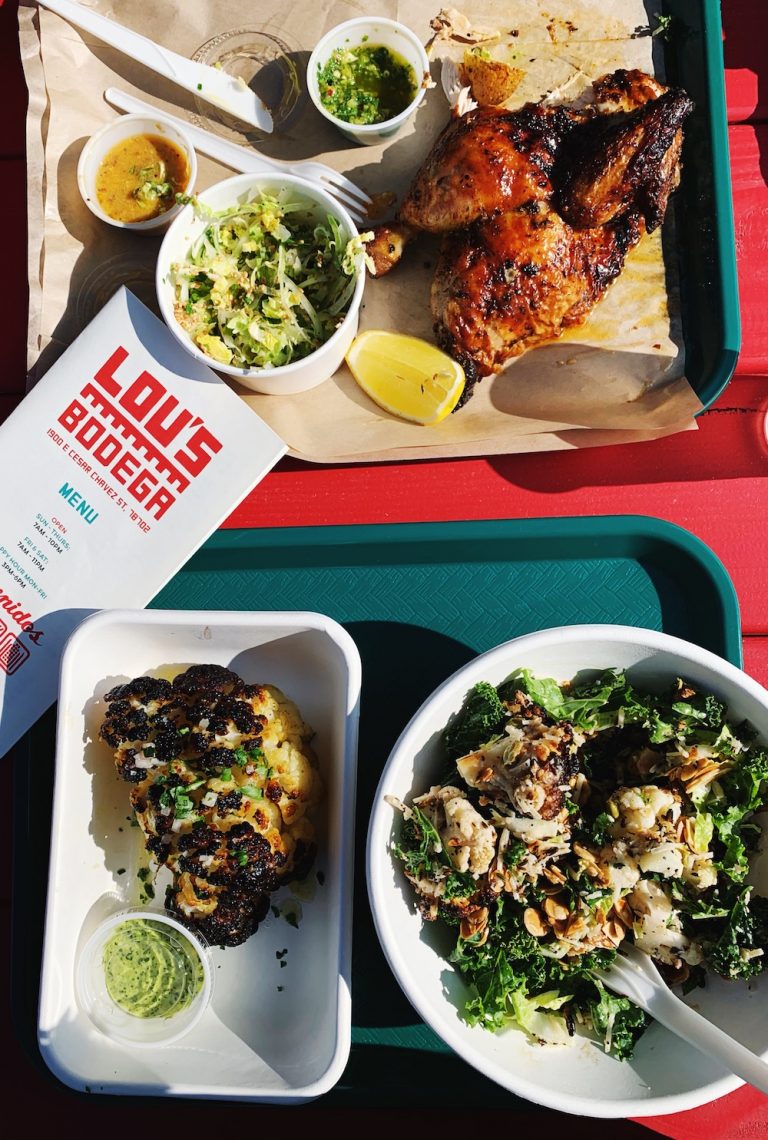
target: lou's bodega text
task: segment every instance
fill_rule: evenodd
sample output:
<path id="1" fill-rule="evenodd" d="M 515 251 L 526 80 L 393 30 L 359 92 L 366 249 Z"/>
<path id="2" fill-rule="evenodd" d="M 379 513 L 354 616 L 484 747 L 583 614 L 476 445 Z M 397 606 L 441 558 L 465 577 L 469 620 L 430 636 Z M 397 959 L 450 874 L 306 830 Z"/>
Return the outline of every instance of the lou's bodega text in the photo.
<path id="1" fill-rule="evenodd" d="M 118 347 L 58 417 L 57 423 L 89 458 L 77 453 L 78 466 L 100 468 L 110 473 L 111 479 L 125 489 L 126 497 L 138 505 L 138 510 L 154 519 L 160 519 L 222 449 L 222 444 L 200 417 L 186 407 L 152 374 L 143 369 L 137 376 L 131 372 L 129 354 L 125 348 Z M 55 442 L 68 451 L 70 445 L 49 431 Z"/>

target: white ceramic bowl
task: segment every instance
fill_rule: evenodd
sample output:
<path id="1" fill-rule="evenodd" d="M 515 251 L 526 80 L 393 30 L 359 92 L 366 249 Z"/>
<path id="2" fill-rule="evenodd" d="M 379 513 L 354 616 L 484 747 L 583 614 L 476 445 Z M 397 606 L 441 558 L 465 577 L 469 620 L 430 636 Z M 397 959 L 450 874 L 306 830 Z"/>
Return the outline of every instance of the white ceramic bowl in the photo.
<path id="1" fill-rule="evenodd" d="M 197 175 L 197 161 L 194 147 L 184 132 L 161 117 L 155 117 L 143 114 L 128 114 L 107 124 L 89 138 L 82 150 L 77 167 L 77 179 L 79 191 L 86 205 L 97 218 L 111 226 L 140 234 L 158 234 L 165 230 L 183 209 L 182 204 L 177 204 L 156 217 L 140 222 L 123 222 L 112 218 L 101 209 L 96 193 L 96 179 L 98 170 L 103 160 L 111 149 L 120 142 L 135 135 L 149 134 L 164 137 L 177 145 L 185 154 L 189 170 L 189 177 L 183 193 L 192 193 Z"/>
<path id="2" fill-rule="evenodd" d="M 351 1036 L 352 865 L 360 659 L 353 641 L 340 625 L 322 614 L 296 611 L 280 612 L 106 610 L 85 619 L 70 637 L 63 652 L 58 706 L 55 784 L 48 891 L 37 1036 L 42 1056 L 56 1077 L 71 1088 L 111 1094 L 205 1098 L 287 1104 L 309 1101 L 334 1087 L 347 1063 Z M 148 673 L 169 677 L 196 663 L 228 666 L 250 683 L 272 683 L 293 699 L 316 733 L 313 742 L 324 793 L 313 815 L 318 839 L 317 857 L 304 884 L 282 886 L 271 901 L 287 915 L 301 908 L 297 926 L 270 911 L 255 934 L 238 947 L 209 948 L 216 992 L 200 1020 L 179 1042 L 138 1049 L 116 1042 L 96 1029 L 77 999 L 75 981 L 78 960 L 89 937 L 114 910 L 137 905 L 146 859 L 141 830 L 130 826 L 130 785 L 116 777 L 111 750 L 98 737 L 106 692 L 117 683 Z M 156 901 L 163 900 L 163 870 L 155 883 Z"/>
<path id="3" fill-rule="evenodd" d="M 121 910 L 107 917 L 91 935 L 79 956 L 76 971 L 76 987 L 78 1003 L 101 1032 L 110 1039 L 130 1046 L 149 1047 L 172 1044 L 191 1031 L 206 1011 L 212 994 L 213 981 L 207 944 L 201 937 L 187 929 L 176 919 L 160 910 L 140 907 Z M 139 921 L 150 921 L 165 929 L 169 939 L 186 941 L 190 952 L 196 956 L 202 968 L 202 987 L 188 1006 L 171 1017 L 139 1017 L 129 1014 L 112 1000 L 107 988 L 103 964 L 104 950 L 109 940 L 120 926 Z"/>
<path id="4" fill-rule="evenodd" d="M 440 732 L 477 680 L 499 683 L 518 667 L 528 667 L 538 676 L 567 680 L 584 670 L 623 667 L 639 689 L 660 690 L 679 676 L 715 694 L 728 705 L 730 720 L 752 722 L 763 741 L 768 741 L 768 692 L 738 669 L 705 649 L 662 633 L 624 626 L 590 625 L 550 629 L 517 638 L 483 654 L 446 680 L 416 713 L 399 738 L 386 765 L 374 801 L 368 837 L 367 868 L 370 901 L 380 942 L 399 984 L 424 1021 L 469 1064 L 517 1095 L 556 1110 L 595 1117 L 655 1116 L 687 1110 L 721 1097 L 743 1082 L 657 1024 L 653 1024 L 641 1038 L 632 1062 L 619 1062 L 583 1038 L 563 1047 L 535 1045 L 515 1027 L 498 1034 L 464 1024 L 459 1014 L 470 992 L 445 958 L 449 947 L 440 923 L 424 923 L 414 907 L 413 893 L 390 850 L 400 823 L 384 796 L 390 794 L 406 801 L 435 783 L 442 766 L 439 748 Z M 693 991 L 688 1000 L 714 1022 L 768 1060 L 768 1019 L 765 1015 L 768 979 L 766 974 L 747 985 L 710 978 L 705 989 Z M 754 882 L 761 893 L 768 894 L 768 854 L 758 859 Z"/>
<path id="5" fill-rule="evenodd" d="M 207 220 L 196 213 L 191 205 L 187 205 L 171 225 L 162 242 L 157 261 L 156 286 L 160 311 L 170 330 L 182 346 L 197 359 L 219 372 L 232 377 L 249 389 L 271 395 L 290 395 L 313 388 L 333 375 L 343 362 L 346 352 L 356 335 L 365 281 L 365 268 L 361 260 L 354 292 L 347 312 L 336 330 L 326 342 L 303 359 L 275 368 L 243 368 L 221 363 L 202 352 L 176 320 L 174 313 L 174 288 L 170 278 L 171 266 L 187 257 L 190 248 L 207 226 Z M 348 239 L 358 234 L 355 224 L 346 210 L 319 186 L 304 179 L 281 173 L 249 174 L 235 176 L 215 184 L 196 196 L 203 205 L 218 211 L 249 201 L 261 191 L 273 192 L 288 188 L 297 199 L 306 202 L 308 210 L 320 220 L 331 214 L 338 222 L 343 237 Z"/>
<path id="6" fill-rule="evenodd" d="M 312 101 L 319 112 L 350 140 L 363 145 L 377 144 L 395 136 L 406 122 L 415 112 L 425 96 L 430 72 L 429 61 L 422 43 L 410 28 L 394 20 L 383 18 L 359 17 L 336 26 L 321 39 L 311 54 L 307 69 L 307 87 Z M 411 103 L 397 116 L 379 123 L 358 125 L 349 123 L 330 113 L 321 101 L 318 84 L 318 70 L 325 65 L 333 51 L 340 47 L 351 48 L 360 46 L 364 42 L 372 46 L 385 46 L 398 53 L 413 69 L 418 92 Z"/>

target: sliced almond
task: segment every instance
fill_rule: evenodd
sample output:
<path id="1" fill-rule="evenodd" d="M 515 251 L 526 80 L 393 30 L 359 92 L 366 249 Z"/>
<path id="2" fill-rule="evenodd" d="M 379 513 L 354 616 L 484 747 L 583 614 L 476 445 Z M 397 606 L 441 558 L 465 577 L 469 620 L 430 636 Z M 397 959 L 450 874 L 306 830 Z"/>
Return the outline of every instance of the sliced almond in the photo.
<path id="1" fill-rule="evenodd" d="M 550 928 L 541 912 L 535 908 L 529 907 L 524 911 L 523 918 L 524 925 L 527 931 L 533 936 L 538 938 L 543 937 L 550 932 Z"/>
<path id="2" fill-rule="evenodd" d="M 708 777 L 705 782 L 709 783 L 717 774 L 728 770 L 732 765 L 714 761 L 710 758 L 701 758 L 671 769 L 668 774 L 670 779 L 680 781 L 687 785 L 687 790 L 691 791 L 689 785 L 694 782 L 699 786 L 703 777 Z"/>
<path id="3" fill-rule="evenodd" d="M 591 794 L 591 787 L 587 778 L 581 771 L 575 778 L 572 796 L 575 802 L 581 806 L 587 802 Z"/>
<path id="4" fill-rule="evenodd" d="M 582 937 L 587 931 L 587 925 L 582 915 L 574 914 L 570 918 L 565 928 L 565 935 L 570 939 L 577 939 Z"/>
<path id="5" fill-rule="evenodd" d="M 687 782 L 686 787 L 688 794 L 692 794 L 696 791 L 707 786 L 719 776 L 720 770 L 719 766 L 713 765 L 710 769 L 706 769 L 700 773 L 696 778 Z"/>
<path id="6" fill-rule="evenodd" d="M 603 928 L 603 932 L 610 942 L 617 946 L 622 941 L 625 935 L 625 928 L 620 922 L 613 920 L 607 923 Z"/>
<path id="7" fill-rule="evenodd" d="M 557 900 L 555 896 L 546 897 L 544 904 L 544 911 L 552 922 L 568 920 L 570 913 L 567 907 Z"/>
<path id="8" fill-rule="evenodd" d="M 624 897 L 621 897 L 614 902 L 612 912 L 618 921 L 628 930 L 632 928 L 634 917 L 632 909 Z"/>
<path id="9" fill-rule="evenodd" d="M 482 945 L 487 937 L 488 908 L 483 907 L 473 909 L 465 913 L 460 925 L 460 934 L 463 939 L 473 938 L 480 933 L 484 933 L 485 937 L 480 941 L 475 944 Z"/>
<path id="10" fill-rule="evenodd" d="M 509 893 L 514 894 L 518 885 L 516 879 L 508 869 L 504 869 L 502 874 L 504 890 Z"/>
<path id="11" fill-rule="evenodd" d="M 573 851 L 583 862 L 588 863 L 596 864 L 596 857 L 594 853 L 580 844 L 576 842 L 572 846 Z"/>

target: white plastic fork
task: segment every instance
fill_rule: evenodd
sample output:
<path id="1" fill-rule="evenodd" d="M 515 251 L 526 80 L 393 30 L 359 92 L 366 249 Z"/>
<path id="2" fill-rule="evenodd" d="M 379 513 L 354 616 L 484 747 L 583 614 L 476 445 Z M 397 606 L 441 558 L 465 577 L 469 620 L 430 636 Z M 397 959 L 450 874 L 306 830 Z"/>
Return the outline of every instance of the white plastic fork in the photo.
<path id="1" fill-rule="evenodd" d="M 667 987 L 650 956 L 631 944 L 622 947 L 610 969 L 593 971 L 607 988 L 632 1000 L 661 1024 L 702 1052 L 722 1063 L 733 1073 L 762 1092 L 768 1093 L 768 1064 L 755 1054 L 687 1005 Z"/>
<path id="2" fill-rule="evenodd" d="M 200 127 L 195 126 L 126 92 L 110 86 L 104 93 L 107 101 L 122 111 L 152 115 L 170 122 L 187 135 L 197 150 L 235 170 L 244 173 L 271 171 L 275 170 L 295 175 L 318 183 L 345 207 L 356 224 L 367 226 L 369 222 L 367 210 L 373 200 L 346 177 L 325 164 L 311 160 L 285 162 L 269 158 L 248 147 L 228 141 Z"/>

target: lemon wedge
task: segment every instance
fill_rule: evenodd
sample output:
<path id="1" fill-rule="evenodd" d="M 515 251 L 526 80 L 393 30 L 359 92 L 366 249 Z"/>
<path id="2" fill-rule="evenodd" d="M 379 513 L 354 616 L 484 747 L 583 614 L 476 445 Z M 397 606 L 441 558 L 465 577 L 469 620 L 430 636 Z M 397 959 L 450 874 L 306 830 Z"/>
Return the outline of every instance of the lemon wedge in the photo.
<path id="1" fill-rule="evenodd" d="M 383 330 L 366 330 L 354 340 L 346 356 L 347 363 L 358 385 L 383 409 L 406 420 L 424 425 L 434 425 L 446 418 L 457 405 L 465 386 L 465 376 L 461 365 L 439 349 L 423 339 Z"/>

